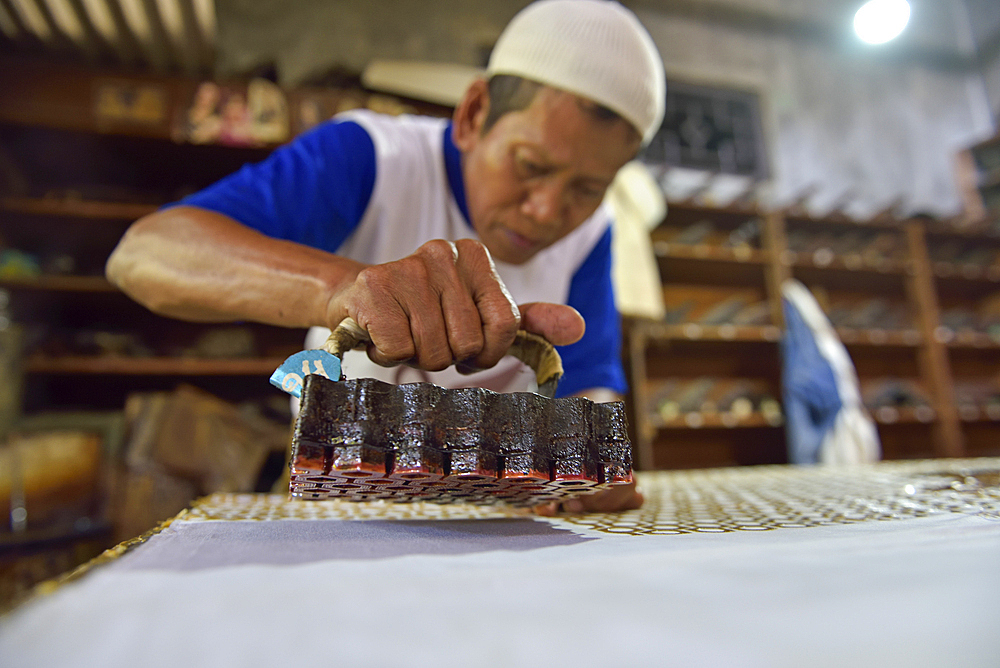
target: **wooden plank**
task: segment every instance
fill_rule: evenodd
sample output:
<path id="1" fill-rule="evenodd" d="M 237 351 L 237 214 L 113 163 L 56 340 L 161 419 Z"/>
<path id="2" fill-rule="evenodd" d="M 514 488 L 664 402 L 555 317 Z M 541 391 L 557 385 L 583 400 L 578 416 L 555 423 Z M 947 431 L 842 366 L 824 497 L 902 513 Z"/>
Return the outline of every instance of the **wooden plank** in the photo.
<path id="1" fill-rule="evenodd" d="M 655 323 L 649 325 L 647 329 L 647 337 L 663 341 L 682 340 L 699 341 L 768 342 L 777 341 L 780 337 L 780 330 L 773 326 L 738 326 L 725 324 L 721 325 L 703 325 L 696 323 L 689 323 L 673 325 Z"/>
<path id="2" fill-rule="evenodd" d="M 655 466 L 653 444 L 655 429 L 650 423 L 647 408 L 649 401 L 647 393 L 647 377 L 646 358 L 647 338 L 645 324 L 637 322 L 627 328 L 628 359 L 630 375 L 630 401 L 632 412 L 634 441 L 633 445 L 635 466 L 639 470 L 653 470 Z"/>
<path id="3" fill-rule="evenodd" d="M 764 247 L 770 249 L 765 270 L 765 283 L 771 311 L 771 320 L 774 326 L 784 329 L 784 318 L 781 286 L 791 275 L 788 259 L 784 252 L 787 246 L 784 218 L 780 212 L 770 212 L 763 218 L 762 240 Z"/>
<path id="4" fill-rule="evenodd" d="M 907 224 L 906 232 L 913 272 L 905 282 L 908 294 L 916 314 L 922 342 L 918 350 L 918 361 L 925 384 L 930 393 L 937 420 L 934 424 L 934 451 L 937 456 L 950 457 L 962 457 L 965 451 L 962 432 L 955 404 L 953 380 L 946 348 L 935 334 L 940 320 L 940 311 L 927 249 L 925 230 L 920 222 L 912 221 Z"/>
<path id="5" fill-rule="evenodd" d="M 0 58 L 0 118 L 0 122 L 88 132 L 119 133 L 128 135 L 170 139 L 174 108 L 179 104 L 186 85 L 182 80 L 138 74 L 123 76 L 116 73 L 105 76 L 85 69 L 24 58 Z M 153 86 L 163 97 L 162 117 L 156 122 L 133 123 L 100 121 L 96 112 L 96 93 L 102 83 L 117 83 L 134 87 Z"/>
<path id="6" fill-rule="evenodd" d="M 742 429 L 770 427 L 775 428 L 783 426 L 782 420 L 767 417 L 759 412 L 743 417 L 738 417 L 729 413 L 689 412 L 670 420 L 663 420 L 653 414 L 649 420 L 657 430 L 665 430 L 670 431 L 692 429 Z"/>

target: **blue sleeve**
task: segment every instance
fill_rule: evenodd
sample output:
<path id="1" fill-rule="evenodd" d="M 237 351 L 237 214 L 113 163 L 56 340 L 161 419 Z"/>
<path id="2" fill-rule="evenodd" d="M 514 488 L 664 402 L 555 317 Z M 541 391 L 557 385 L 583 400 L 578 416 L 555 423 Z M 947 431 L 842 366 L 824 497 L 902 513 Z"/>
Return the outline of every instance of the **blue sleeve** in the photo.
<path id="1" fill-rule="evenodd" d="M 628 391 L 621 359 L 622 338 L 620 317 L 615 306 L 611 274 L 611 230 L 610 226 L 572 278 L 567 302 L 582 314 L 586 322 L 585 336 L 578 342 L 569 346 L 558 347 L 564 368 L 564 376 L 559 386 L 557 396 L 565 396 L 593 388 L 608 388 L 624 395 Z"/>
<path id="2" fill-rule="evenodd" d="M 246 165 L 233 174 L 177 203 L 204 208 L 224 214 L 268 236 L 293 241 L 328 251 L 334 252 L 358 225 L 369 202 L 374 185 L 376 165 L 374 146 L 369 134 L 354 121 L 329 121 L 298 137 L 292 142 L 277 149 L 263 162 Z"/>

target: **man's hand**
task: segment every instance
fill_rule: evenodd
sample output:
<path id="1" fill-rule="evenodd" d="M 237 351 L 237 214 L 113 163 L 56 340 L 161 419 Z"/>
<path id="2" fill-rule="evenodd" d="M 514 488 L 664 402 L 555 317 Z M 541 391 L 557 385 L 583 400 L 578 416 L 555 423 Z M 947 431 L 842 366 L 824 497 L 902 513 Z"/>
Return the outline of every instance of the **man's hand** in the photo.
<path id="1" fill-rule="evenodd" d="M 642 506 L 644 499 L 641 493 L 636 490 L 636 485 L 632 483 L 627 485 L 617 485 L 593 494 L 573 498 L 564 502 L 544 504 L 534 508 L 535 513 L 544 516 L 554 516 L 561 511 L 568 513 L 597 512 L 614 512 L 637 509 Z"/>
<path id="2" fill-rule="evenodd" d="M 576 310 L 564 305 L 535 303 L 517 306 L 498 275 L 488 250 L 479 242 L 467 239 L 454 242 L 437 240 L 426 243 L 411 255 L 400 260 L 362 269 L 353 283 L 331 299 L 328 310 L 330 324 L 334 326 L 345 317 L 351 316 L 370 335 L 369 357 L 378 364 L 389 366 L 405 363 L 430 371 L 442 370 L 456 363 L 463 370 L 491 368 L 506 354 L 519 327 L 541 335 L 556 345 L 567 345 L 580 339 L 584 330 L 583 319 Z"/>

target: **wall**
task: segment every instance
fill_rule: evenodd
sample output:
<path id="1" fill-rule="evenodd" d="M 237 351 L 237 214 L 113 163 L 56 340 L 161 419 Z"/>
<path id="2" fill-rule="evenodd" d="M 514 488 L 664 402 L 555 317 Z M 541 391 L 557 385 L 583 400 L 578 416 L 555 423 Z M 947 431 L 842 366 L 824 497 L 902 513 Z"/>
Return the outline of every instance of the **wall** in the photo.
<path id="1" fill-rule="evenodd" d="M 992 111 L 995 125 L 1000 124 L 1000 3 L 995 0 L 966 0 L 966 4 L 973 41 L 979 53 L 980 68 L 990 107 Z"/>
<path id="2" fill-rule="evenodd" d="M 970 22 L 961 3 L 913 0 L 914 14 L 906 40 L 893 58 L 846 46 L 847 41 L 816 39 L 679 14 L 652 0 L 630 3 L 653 36 L 665 60 L 668 76 L 687 81 L 737 87 L 759 93 L 774 182 L 771 198 L 780 205 L 808 188 L 817 188 L 810 205 L 819 212 L 849 195 L 849 212 L 862 217 L 900 200 L 904 212 L 929 211 L 944 215 L 957 214 L 960 204 L 953 176 L 952 157 L 956 151 L 995 133 L 989 95 L 980 71 L 962 71 L 905 57 L 904 47 L 959 52 L 970 47 Z M 284 83 L 296 83 L 335 64 L 359 71 L 371 57 L 420 59 L 477 65 L 506 22 L 525 2 L 510 0 L 443 0 L 433 3 L 409 3 L 391 0 L 343 0 L 334 4 L 316 0 L 301 0 L 294 4 L 256 0 L 217 0 L 219 69 L 222 74 L 245 71 L 261 62 L 274 62 Z M 797 21 L 809 21 L 824 27 L 828 36 L 843 25 L 855 0 L 727 0 L 736 9 L 771 12 Z"/>
<path id="3" fill-rule="evenodd" d="M 943 215 L 957 213 L 960 203 L 953 176 L 952 157 L 956 151 L 994 132 L 979 75 L 951 72 L 874 56 L 863 51 L 778 35 L 768 35 L 640 10 L 639 15 L 662 51 L 669 78 L 739 87 L 759 93 L 774 180 L 773 202 L 785 203 L 808 189 L 817 188 L 809 206 L 820 213 L 847 197 L 849 213 L 863 217 L 901 200 L 903 211 L 930 211 Z"/>

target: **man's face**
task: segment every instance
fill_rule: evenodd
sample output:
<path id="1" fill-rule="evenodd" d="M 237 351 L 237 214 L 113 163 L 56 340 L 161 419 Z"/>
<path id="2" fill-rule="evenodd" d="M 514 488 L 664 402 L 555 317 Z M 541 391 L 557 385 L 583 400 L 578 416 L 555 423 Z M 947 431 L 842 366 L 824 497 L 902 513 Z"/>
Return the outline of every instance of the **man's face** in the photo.
<path id="1" fill-rule="evenodd" d="M 542 86 L 527 109 L 504 114 L 486 134 L 472 132 L 461 143 L 468 209 L 473 227 L 496 260 L 512 264 L 522 264 L 578 227 L 595 211 L 618 170 L 637 153 L 641 141 L 638 133 L 622 120 L 597 118 L 588 108 L 591 103 L 569 93 Z"/>

